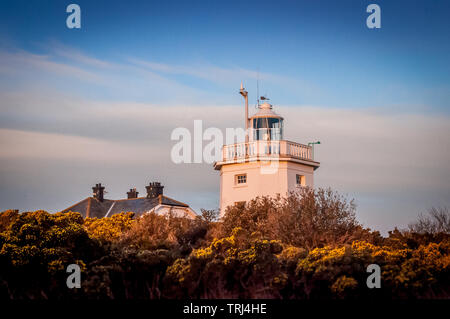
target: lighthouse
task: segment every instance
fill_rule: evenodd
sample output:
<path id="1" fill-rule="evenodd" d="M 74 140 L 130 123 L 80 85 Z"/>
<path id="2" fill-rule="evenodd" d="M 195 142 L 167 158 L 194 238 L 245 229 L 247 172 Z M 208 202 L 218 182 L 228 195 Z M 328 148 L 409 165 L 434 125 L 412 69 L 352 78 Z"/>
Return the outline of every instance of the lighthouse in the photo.
<path id="1" fill-rule="evenodd" d="M 245 99 L 245 123 L 246 133 L 245 142 L 226 145 L 222 146 L 222 159 L 214 163 L 214 169 L 220 171 L 220 207 L 221 217 L 225 214 L 227 207 L 237 204 L 244 204 L 259 196 L 286 196 L 291 192 L 296 191 L 303 187 L 314 187 L 314 172 L 321 164 L 314 160 L 313 145 L 307 145 L 285 140 L 283 135 L 283 131 L 285 119 L 274 111 L 272 106 L 265 97 L 261 97 L 262 104 L 258 99 L 257 112 L 249 118 L 248 113 L 248 94 L 241 83 L 240 93 Z"/>

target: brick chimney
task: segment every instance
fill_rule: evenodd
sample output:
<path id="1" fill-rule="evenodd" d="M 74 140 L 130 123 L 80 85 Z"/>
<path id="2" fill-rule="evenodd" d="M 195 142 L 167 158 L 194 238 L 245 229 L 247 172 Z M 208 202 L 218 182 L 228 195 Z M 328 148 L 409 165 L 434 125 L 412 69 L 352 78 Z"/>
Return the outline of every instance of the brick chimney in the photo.
<path id="1" fill-rule="evenodd" d="M 136 190 L 136 188 L 132 188 L 128 193 L 127 191 L 127 198 L 130 199 L 138 198 L 139 191 L 138 193 Z"/>
<path id="2" fill-rule="evenodd" d="M 155 198 L 159 196 L 159 195 L 163 195 L 163 190 L 164 186 L 161 185 L 160 182 L 152 182 L 148 185 L 150 186 L 146 186 L 147 194 L 147 198 Z"/>
<path id="3" fill-rule="evenodd" d="M 93 193 L 93 197 L 100 201 L 101 202 L 103 202 L 104 198 L 104 191 L 105 187 L 100 184 L 102 183 L 99 183 L 94 186 L 96 187 L 92 187 Z"/>

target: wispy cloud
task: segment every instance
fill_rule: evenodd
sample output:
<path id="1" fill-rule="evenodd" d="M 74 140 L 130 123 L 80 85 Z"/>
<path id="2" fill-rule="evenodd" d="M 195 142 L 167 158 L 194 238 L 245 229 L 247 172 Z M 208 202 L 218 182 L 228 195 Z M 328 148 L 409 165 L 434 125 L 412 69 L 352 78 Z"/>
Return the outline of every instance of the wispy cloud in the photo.
<path id="1" fill-rule="evenodd" d="M 195 65 L 175 65 L 142 60 L 140 59 L 131 58 L 128 60 L 136 65 L 143 67 L 152 71 L 164 74 L 181 75 L 185 75 L 209 81 L 215 83 L 228 86 L 237 84 L 243 81 L 247 81 L 246 85 L 253 85 L 258 79 L 263 82 L 265 87 L 269 88 L 274 86 L 283 87 L 288 90 L 292 90 L 308 95 L 320 93 L 320 88 L 313 84 L 299 78 L 295 78 L 281 75 L 242 68 L 237 66 L 225 68 L 212 65 L 208 65 L 208 63 L 203 63 Z"/>
<path id="2" fill-rule="evenodd" d="M 106 162 L 124 165 L 148 164 L 150 159 L 155 162 L 168 158 L 165 153 L 159 151 L 159 146 L 151 143 L 144 144 L 142 143 L 133 143 L 133 141 L 111 141 L 90 137 L 83 137 L 59 134 L 6 129 L 0 129 L 0 142 L 1 146 L 0 155 L 0 159 L 6 160 L 11 159 L 25 159 L 31 161 L 39 159 L 80 161 L 94 165 L 101 165 Z"/>
<path id="3" fill-rule="evenodd" d="M 58 88 L 64 91 L 72 91 L 81 94 L 111 96 L 117 99 L 148 101 L 152 100 L 158 103 L 174 102 L 193 104 L 226 104 L 232 102 L 234 98 L 222 92 L 236 91 L 242 81 L 247 87 L 256 85 L 256 79 L 260 80 L 261 94 L 269 94 L 274 91 L 278 91 L 282 96 L 291 95 L 311 96 L 320 94 L 321 89 L 315 85 L 304 80 L 299 77 L 293 77 L 243 68 L 239 66 L 217 66 L 205 62 L 194 64 L 179 65 L 162 63 L 157 61 L 138 59 L 132 57 L 113 61 L 98 57 L 90 56 L 77 49 L 72 48 L 53 42 L 47 49 L 47 54 L 36 54 L 21 50 L 9 51 L 0 51 L 0 73 L 8 77 L 8 83 L 18 82 L 22 85 Z M 211 85 L 215 88 L 213 93 L 210 89 Z M 251 98 L 256 100 L 256 95 Z"/>
<path id="4" fill-rule="evenodd" d="M 126 62 L 111 62 L 88 56 L 79 51 L 66 48 L 56 47 L 47 54 L 34 54 L 22 50 L 8 51 L 0 51 L 0 81 L 14 88 L 21 87 L 29 90 L 39 88 L 39 90 L 53 90 L 57 89 L 64 92 L 71 92 L 78 95 L 110 96 L 116 99 L 122 99 L 153 100 L 157 102 L 181 100 L 183 96 L 186 101 L 201 101 L 205 93 L 200 89 L 192 87 L 169 78 Z"/>
<path id="5" fill-rule="evenodd" d="M 34 72 L 43 73 L 43 72 L 71 78 L 75 77 L 76 78 L 84 81 L 95 82 L 105 82 L 105 77 L 78 67 L 64 63 L 60 63 L 53 61 L 49 55 L 40 55 L 34 54 L 24 51 L 19 51 L 12 53 L 10 52 L 0 51 L 0 70 L 5 73 L 16 76 L 19 75 L 23 75 L 25 72 L 30 73 Z"/>
<path id="6" fill-rule="evenodd" d="M 58 44 L 54 44 L 52 51 L 55 55 L 66 58 L 67 60 L 80 63 L 84 65 L 92 66 L 98 68 L 108 69 L 113 68 L 119 66 L 114 63 L 89 56 L 74 48 L 69 47 Z"/>
<path id="7" fill-rule="evenodd" d="M 270 79 L 272 76 L 267 73 L 259 73 L 256 71 L 235 67 L 231 68 L 221 68 L 216 66 L 203 64 L 191 66 L 173 65 L 130 58 L 129 61 L 139 66 L 155 71 L 167 74 L 174 74 L 187 75 L 219 83 L 225 83 L 236 82 L 244 78 L 257 79 L 258 77 L 262 80 Z"/>

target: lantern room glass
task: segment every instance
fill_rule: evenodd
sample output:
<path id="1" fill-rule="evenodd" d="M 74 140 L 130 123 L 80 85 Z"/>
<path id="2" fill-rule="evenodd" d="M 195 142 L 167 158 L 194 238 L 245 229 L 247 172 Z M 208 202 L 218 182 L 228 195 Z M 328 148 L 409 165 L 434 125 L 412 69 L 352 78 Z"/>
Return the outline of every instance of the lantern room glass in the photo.
<path id="1" fill-rule="evenodd" d="M 282 140 L 283 136 L 283 119 L 274 117 L 267 117 L 263 118 L 253 118 L 253 140 Z"/>

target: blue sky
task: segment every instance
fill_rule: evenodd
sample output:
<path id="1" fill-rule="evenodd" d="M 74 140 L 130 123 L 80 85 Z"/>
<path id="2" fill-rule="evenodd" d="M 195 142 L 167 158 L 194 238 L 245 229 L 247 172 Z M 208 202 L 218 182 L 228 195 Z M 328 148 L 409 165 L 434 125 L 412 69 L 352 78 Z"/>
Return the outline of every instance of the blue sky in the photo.
<path id="1" fill-rule="evenodd" d="M 65 25 L 65 8 L 71 1 L 2 1 L 0 13 L 0 24 L 4 44 L 43 54 L 48 53 L 48 46 L 56 42 L 63 45 L 80 49 L 85 53 L 104 60 L 120 62 L 130 57 L 178 65 L 201 65 L 206 63 L 226 68 L 237 67 L 295 78 L 318 89 L 312 92 L 296 92 L 291 88 L 267 86 L 262 80 L 262 92 L 276 96 L 280 103 L 291 104 L 302 103 L 324 105 L 368 107 L 374 103 L 392 105 L 408 103 L 419 105 L 427 104 L 429 111 L 447 111 L 446 104 L 449 99 L 448 87 L 450 70 L 449 63 L 450 50 L 448 13 L 450 9 L 449 1 L 379 1 L 382 11 L 382 28 L 378 30 L 368 29 L 365 24 L 367 6 L 372 1 L 178 1 L 77 1 L 82 10 L 82 30 L 70 30 Z M 201 80 L 174 74 L 173 78 L 190 86 L 227 96 L 223 86 L 218 87 Z M 114 92 L 104 91 L 103 97 L 119 98 Z M 136 96 L 145 102 L 151 96 Z M 252 89 L 256 81 L 251 81 Z"/>
<path id="2" fill-rule="evenodd" d="M 0 1 L 0 153 L 0 179 L 6 181 L 0 190 L 0 209 L 14 208 L 59 210 L 89 195 L 90 185 L 100 180 L 110 184 L 110 197 L 121 197 L 130 186 L 143 187 L 151 178 L 163 180 L 170 195 L 195 207 L 215 208 L 218 202 L 218 174 L 208 165 L 175 166 L 167 162 L 170 149 L 170 131 L 177 126 L 191 127 L 193 119 L 203 119 L 207 124 L 219 127 L 240 126 L 242 100 L 236 92 L 242 80 L 249 91 L 251 105 L 256 101 L 256 79 L 260 78 L 260 93 L 269 95 L 279 112 L 292 115 L 285 123 L 289 139 L 304 143 L 320 137 L 324 142 L 316 152 L 323 166 L 317 171 L 318 186 L 331 186 L 357 200 L 359 207 L 358 217 L 365 225 L 384 230 L 394 225 L 404 226 L 432 205 L 449 205 L 450 189 L 448 184 L 450 93 L 450 3 L 446 1 L 355 1 Z M 66 28 L 66 8 L 72 2 L 81 6 L 82 26 L 80 30 Z M 381 6 L 381 29 L 368 29 L 366 8 L 371 2 Z M 130 158 L 114 155 L 129 151 Z M 103 156 L 95 153 L 95 147 L 103 151 Z M 62 181 L 71 183 L 65 190 Z"/>

